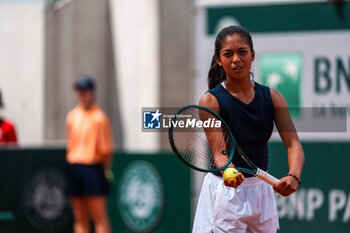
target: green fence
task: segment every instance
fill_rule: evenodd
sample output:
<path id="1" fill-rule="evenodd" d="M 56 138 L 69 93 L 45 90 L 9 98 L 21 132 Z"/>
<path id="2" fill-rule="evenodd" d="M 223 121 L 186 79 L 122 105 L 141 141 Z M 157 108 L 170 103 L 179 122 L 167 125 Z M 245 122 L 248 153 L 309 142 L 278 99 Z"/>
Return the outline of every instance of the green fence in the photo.
<path id="1" fill-rule="evenodd" d="M 108 198 L 108 210 L 114 232 L 169 232 L 177 233 L 190 231 L 190 169 L 185 166 L 171 153 L 144 154 L 116 153 L 113 165 L 115 173 L 115 179 L 112 185 L 112 191 Z M 72 215 L 69 203 L 64 192 L 66 183 L 67 165 L 65 161 L 65 151 L 61 149 L 16 149 L 12 150 L 0 150 L 0 233 L 58 232 L 67 233 L 72 232 Z"/>

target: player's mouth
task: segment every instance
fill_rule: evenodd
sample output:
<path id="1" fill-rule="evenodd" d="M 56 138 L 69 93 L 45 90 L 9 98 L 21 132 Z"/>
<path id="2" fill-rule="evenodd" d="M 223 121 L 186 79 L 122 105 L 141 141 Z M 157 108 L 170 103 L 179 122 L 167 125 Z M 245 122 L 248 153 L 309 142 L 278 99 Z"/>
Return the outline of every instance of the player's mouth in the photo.
<path id="1" fill-rule="evenodd" d="M 241 71 L 243 68 L 243 66 L 237 66 L 232 69 L 235 71 Z"/>

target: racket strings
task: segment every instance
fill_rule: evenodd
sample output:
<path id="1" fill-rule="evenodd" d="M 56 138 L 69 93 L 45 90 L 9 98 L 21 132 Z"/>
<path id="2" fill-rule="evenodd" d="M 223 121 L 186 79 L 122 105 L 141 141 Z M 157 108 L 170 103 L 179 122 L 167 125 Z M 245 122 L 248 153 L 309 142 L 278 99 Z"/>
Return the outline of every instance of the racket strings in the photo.
<path id="1" fill-rule="evenodd" d="M 199 131 L 191 132 L 187 132 L 187 130 L 185 131 L 181 131 L 174 134 L 174 136 L 175 142 L 179 151 L 185 160 L 191 164 L 196 165 L 200 167 L 208 167 L 208 163 L 207 159 L 205 155 L 210 149 L 205 141 L 206 141 L 205 135 Z M 209 163 L 213 163 L 210 160 Z"/>
<path id="2" fill-rule="evenodd" d="M 207 170 L 213 170 L 227 165 L 230 158 L 230 156 L 232 141 L 229 131 L 221 121 L 221 127 L 216 127 L 215 122 L 220 121 L 219 119 L 207 110 L 199 108 L 187 108 L 181 112 L 176 119 L 177 123 L 173 128 L 173 139 L 177 149 L 183 159 L 188 163 L 197 168 Z M 188 121 L 201 121 L 204 127 L 195 127 L 190 126 L 184 127 L 180 127 L 179 121 Z M 222 153 L 226 151 L 226 154 Z"/>

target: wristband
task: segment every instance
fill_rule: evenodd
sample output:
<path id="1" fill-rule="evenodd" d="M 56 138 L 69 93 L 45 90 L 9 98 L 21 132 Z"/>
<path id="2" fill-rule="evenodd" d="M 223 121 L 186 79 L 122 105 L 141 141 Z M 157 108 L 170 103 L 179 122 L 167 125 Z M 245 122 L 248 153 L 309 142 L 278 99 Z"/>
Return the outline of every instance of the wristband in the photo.
<path id="1" fill-rule="evenodd" d="M 298 184 L 300 184 L 301 180 L 300 178 L 293 174 L 289 173 L 287 174 L 286 175 L 286 176 L 290 176 L 294 178 L 298 181 Z"/>

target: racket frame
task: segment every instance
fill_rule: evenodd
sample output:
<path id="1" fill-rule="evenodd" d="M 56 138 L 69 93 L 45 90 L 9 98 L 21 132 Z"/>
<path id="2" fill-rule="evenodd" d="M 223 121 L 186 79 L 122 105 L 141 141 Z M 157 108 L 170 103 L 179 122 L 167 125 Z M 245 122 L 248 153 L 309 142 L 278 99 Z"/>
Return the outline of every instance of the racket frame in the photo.
<path id="1" fill-rule="evenodd" d="M 234 154 L 235 148 L 234 146 L 237 144 L 234 140 L 234 138 L 231 132 L 226 123 L 220 116 L 210 109 L 202 106 L 196 105 L 190 105 L 183 107 L 178 111 L 177 111 L 175 115 L 171 121 L 176 121 L 178 115 L 185 110 L 191 108 L 197 108 L 202 109 L 209 112 L 209 113 L 213 115 L 221 121 L 227 129 L 228 133 L 229 133 L 232 140 L 232 145 L 231 145 L 233 148 L 230 153 L 228 160 L 225 164 L 225 165 L 220 168 L 212 169 L 204 169 L 197 167 L 186 161 L 178 150 L 174 143 L 173 130 L 174 130 L 173 123 L 171 123 L 171 125 L 169 129 L 169 141 L 171 146 L 177 157 L 179 157 L 181 160 L 183 162 L 190 167 L 196 170 L 203 172 L 215 172 L 223 170 L 225 170 L 231 162 L 232 159 Z"/>
<path id="2" fill-rule="evenodd" d="M 233 158 L 235 151 L 239 154 L 244 161 L 252 168 L 252 170 L 245 168 L 237 167 L 233 167 L 237 170 L 244 172 L 249 173 L 263 180 L 273 186 L 279 181 L 278 179 L 261 169 L 256 166 L 245 154 L 239 146 L 232 134 L 232 133 L 225 121 L 216 113 L 212 110 L 208 108 L 198 105 L 189 105 L 182 108 L 176 113 L 174 117 L 171 121 L 175 122 L 178 115 L 185 110 L 191 108 L 198 108 L 207 111 L 214 116 L 219 119 L 226 128 L 229 133 L 231 137 L 232 143 L 231 147 L 233 148 L 230 153 L 229 158 L 225 165 L 219 168 L 213 169 L 205 169 L 199 168 L 186 161 L 178 150 L 174 142 L 173 132 L 174 128 L 172 123 L 169 129 L 169 141 L 171 146 L 177 157 L 188 166 L 196 170 L 203 172 L 215 172 L 225 170 L 231 162 Z"/>

